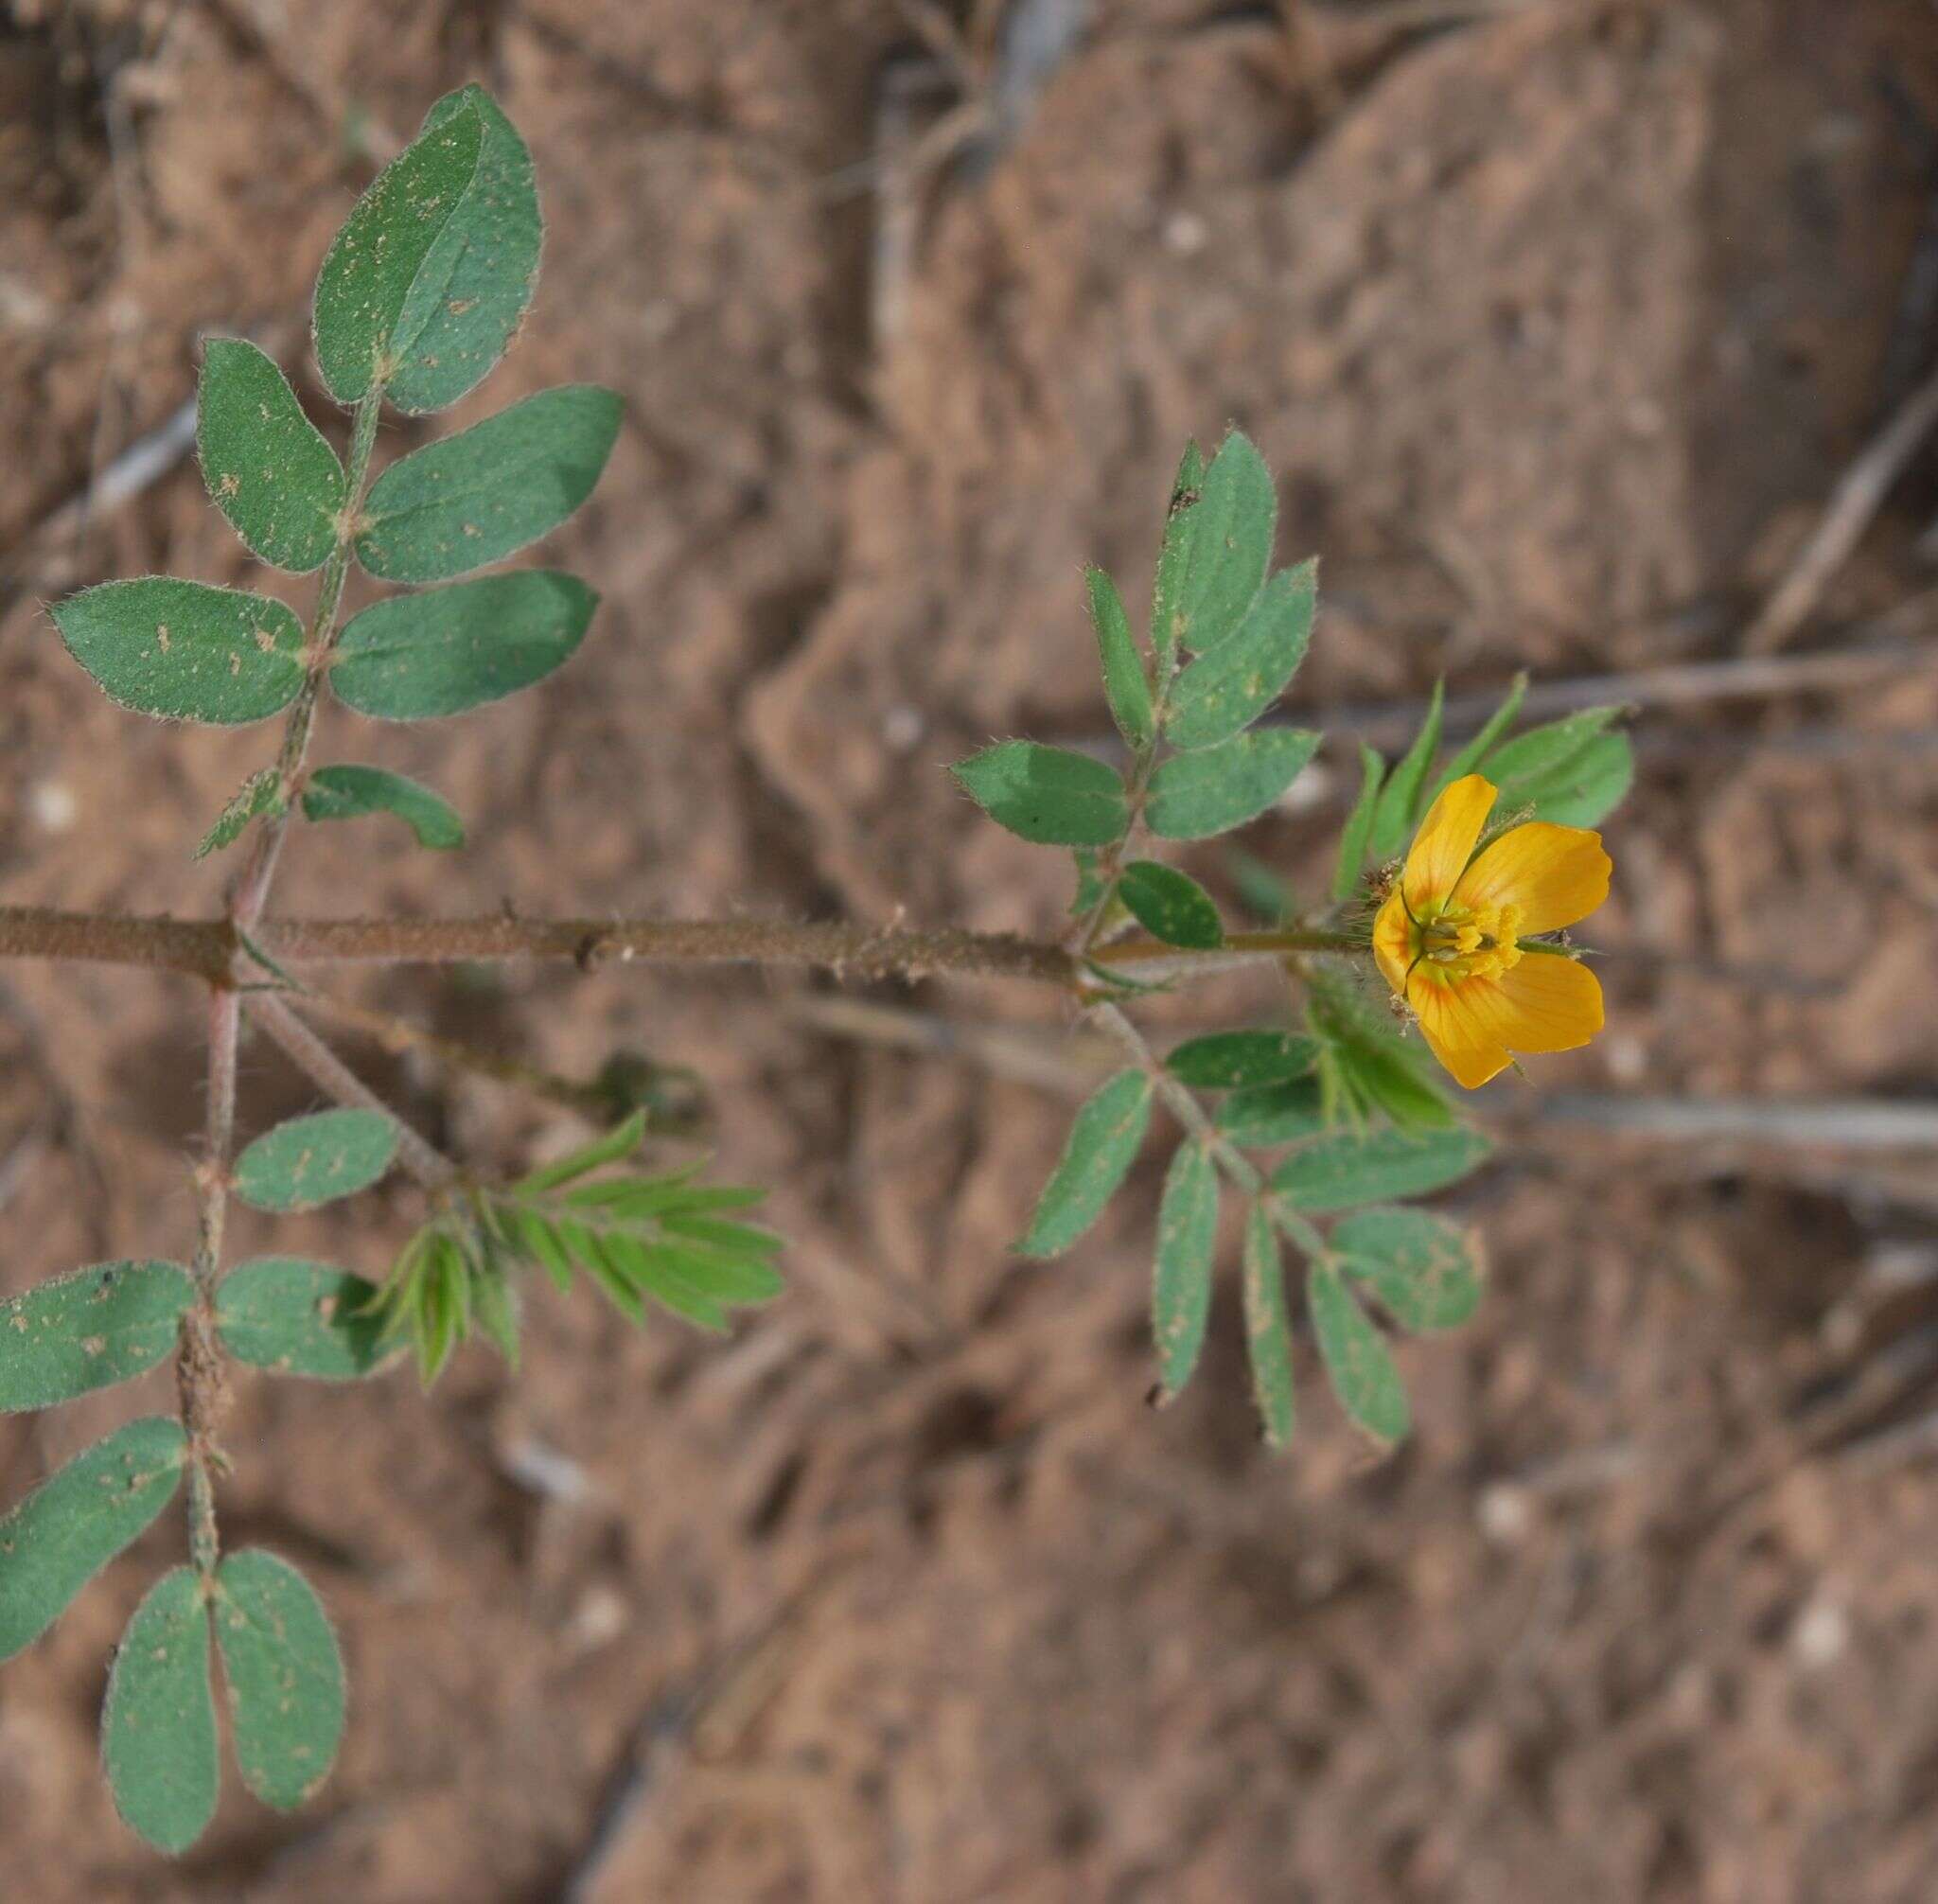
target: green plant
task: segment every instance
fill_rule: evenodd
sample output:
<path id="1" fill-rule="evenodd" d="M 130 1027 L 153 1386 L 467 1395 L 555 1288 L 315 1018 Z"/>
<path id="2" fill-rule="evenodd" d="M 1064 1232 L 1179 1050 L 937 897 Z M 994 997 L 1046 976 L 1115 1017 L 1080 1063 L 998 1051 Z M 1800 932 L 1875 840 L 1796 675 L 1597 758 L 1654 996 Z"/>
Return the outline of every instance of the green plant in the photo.
<path id="1" fill-rule="evenodd" d="M 1160 1102 L 1181 1126 L 1158 1209 L 1153 1316 L 1160 1394 L 1173 1397 L 1191 1377 L 1207 1330 L 1221 1202 L 1242 1207 L 1242 1302 L 1259 1410 L 1273 1444 L 1294 1432 L 1294 1350 L 1282 1248 L 1300 1252 L 1313 1340 L 1346 1413 L 1382 1442 L 1406 1432 L 1407 1401 L 1368 1299 L 1403 1330 L 1442 1330 L 1471 1314 L 1482 1284 L 1474 1242 L 1449 1220 L 1393 1202 L 1452 1184 L 1488 1155 L 1419 1049 L 1369 995 L 1375 908 L 1397 888 L 1384 871 L 1447 786 L 1485 775 L 1512 823 L 1588 827 L 1627 790 L 1630 752 L 1605 709 L 1507 738 L 1522 693 L 1437 771 L 1441 704 L 1392 770 L 1369 750 L 1328 901 L 1304 910 L 1249 869 L 1274 916 L 1262 929 L 1229 930 L 1213 897 L 1154 849 L 1225 835 L 1273 807 L 1321 746 L 1317 732 L 1260 724 L 1303 661 L 1316 612 L 1316 565 L 1272 573 L 1276 490 L 1258 451 L 1234 432 L 1208 462 L 1188 450 L 1170 503 L 1146 643 L 1107 574 L 1087 577 L 1104 688 L 1129 766 L 1012 738 L 957 766 L 960 786 L 1011 833 L 1072 854 L 1077 896 L 1061 940 L 763 921 L 286 920 L 268 905 L 292 827 L 389 814 L 432 851 L 459 847 L 464 824 L 442 796 L 375 765 L 310 764 L 322 692 L 379 721 L 451 716 L 542 680 L 586 639 L 597 597 L 573 576 L 537 568 L 474 575 L 555 529 L 592 491 L 622 421 L 616 397 L 588 386 L 548 391 L 371 472 L 379 412 L 444 410 L 489 373 L 522 320 L 536 282 L 541 227 L 529 153 L 491 98 L 468 86 L 433 105 L 420 134 L 361 198 L 324 259 L 314 295 L 314 351 L 325 388 L 350 414 L 344 462 L 306 414 L 278 365 L 241 339 L 211 339 L 201 368 L 199 445 L 209 496 L 263 563 L 319 579 L 307 620 L 272 596 L 159 576 L 99 584 L 52 608 L 66 648 L 113 699 L 145 715 L 233 726 L 285 716 L 280 747 L 212 823 L 196 855 L 241 849 L 222 917 L 185 922 L 0 908 L 0 956 L 121 961 L 190 976 L 209 999 L 207 1130 L 195 1174 L 200 1227 L 190 1261 L 121 1261 L 72 1271 L 0 1305 L 0 1410 L 43 1409 L 175 1361 L 179 1413 L 131 1422 L 64 1466 L 0 1520 L 0 1657 L 22 1649 L 186 1487 L 188 1561 L 161 1576 L 135 1611 L 115 1662 L 103 1721 L 104 1765 L 121 1816 L 155 1846 L 180 1852 L 205 1828 L 220 1787 L 212 1656 L 220 1655 L 234 1752 L 248 1789 L 272 1807 L 298 1805 L 328 1773 L 344 1721 L 344 1672 L 326 1614 L 297 1570 L 265 1551 L 222 1552 L 215 1496 L 233 1371 L 352 1382 L 411 1351 L 427 1386 L 474 1331 L 516 1361 L 520 1310 L 535 1272 L 564 1292 L 581 1276 L 629 1320 L 654 1308 L 710 1331 L 780 1293 L 779 1239 L 745 1219 L 760 1191 L 637 1161 L 645 1137 L 688 1114 L 690 1082 L 616 1066 L 587 1084 L 463 1049 L 331 996 L 315 979 L 334 962 L 529 960 L 811 963 L 852 977 L 994 974 L 1052 986 L 1119 1045 L 1126 1063 L 1083 1107 L 1018 1248 L 1047 1258 L 1077 1242 L 1125 1179 Z M 448 1159 L 373 1095 L 311 1020 L 342 1018 L 572 1104 L 605 1130 L 566 1157 L 498 1185 Z M 273 1212 L 302 1210 L 364 1190 L 396 1168 L 421 1186 L 428 1213 L 381 1280 L 297 1257 L 224 1261 L 228 1199 Z M 1295 1022 L 1198 1035 L 1158 1057 L 1130 1015 L 1140 998 L 1238 965 L 1277 970 L 1302 1004 Z M 237 1039 L 244 1014 L 336 1103 L 235 1145 Z M 1423 957 L 1518 956 L 1446 909 L 1421 924 Z M 350 564 L 405 589 L 339 624 Z M 1561 940 L 1537 933 L 1525 949 L 1573 957 Z"/>

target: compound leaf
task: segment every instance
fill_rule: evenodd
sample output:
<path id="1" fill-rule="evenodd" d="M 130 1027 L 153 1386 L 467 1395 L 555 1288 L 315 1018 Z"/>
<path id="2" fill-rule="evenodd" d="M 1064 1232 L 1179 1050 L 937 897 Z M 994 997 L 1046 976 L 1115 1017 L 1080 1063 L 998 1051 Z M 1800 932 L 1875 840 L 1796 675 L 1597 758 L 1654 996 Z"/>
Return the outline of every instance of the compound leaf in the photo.
<path id="1" fill-rule="evenodd" d="M 1363 1311 L 1332 1263 L 1323 1261 L 1311 1266 L 1306 1295 L 1316 1343 L 1331 1385 L 1345 1411 L 1356 1423 L 1380 1441 L 1390 1444 L 1403 1438 L 1411 1422 L 1405 1391 L 1384 1338 Z"/>
<path id="2" fill-rule="evenodd" d="M 306 818 L 312 821 L 340 820 L 388 813 L 408 823 L 422 847 L 449 851 L 463 846 L 466 832 L 459 815 L 439 794 L 409 778 L 375 767 L 340 765 L 322 767 L 311 774 L 300 801 Z"/>
<path id="3" fill-rule="evenodd" d="M 1242 732 L 1281 696 L 1306 655 L 1315 614 L 1317 562 L 1310 559 L 1294 570 L 1280 572 L 1266 582 L 1236 633 L 1184 670 L 1177 682 L 1165 721 L 1167 737 L 1181 749 L 1211 747 Z"/>
<path id="4" fill-rule="evenodd" d="M 186 1270 L 171 1261 L 115 1261 L 81 1269 L 40 1284 L 0 1305 L 0 1412 L 46 1407 L 137 1376 L 164 1360 L 176 1347 L 181 1317 L 195 1302 L 194 1284 Z"/>
<path id="5" fill-rule="evenodd" d="M 1256 1203 L 1248 1213 L 1242 1252 L 1242 1295 L 1248 1353 L 1255 1396 L 1266 1442 L 1277 1450 L 1289 1445 L 1295 1427 L 1295 1389 L 1290 1328 L 1277 1237 L 1263 1208 Z"/>
<path id="6" fill-rule="evenodd" d="M 277 363 L 253 344 L 239 338 L 211 337 L 205 343 L 198 387 L 196 445 L 208 495 L 255 555 L 278 569 L 301 574 L 320 567 L 336 543 L 338 517 L 346 500 L 346 477 L 328 443 L 308 417 Z"/>
<path id="7" fill-rule="evenodd" d="M 361 512 L 365 525 L 355 543 L 358 557 L 371 573 L 395 582 L 417 584 L 448 580 L 503 558 L 562 524 L 589 497 L 607 463 L 619 428 L 622 403 L 614 392 L 590 385 L 573 385 L 542 392 L 457 434 L 431 444 L 389 466 L 371 487 Z"/>
<path id="8" fill-rule="evenodd" d="M 261 1801 L 276 1809 L 292 1809 L 309 1797 L 328 1773 L 342 1737 L 345 1701 L 344 1668 L 335 1635 L 324 1609 L 304 1577 L 285 1560 L 262 1549 L 248 1549 L 227 1556 L 217 1570 L 213 1612 L 216 1641 L 221 1651 L 236 1756 L 246 1787 Z"/>
<path id="9" fill-rule="evenodd" d="M 531 156 L 520 136 L 488 92 L 471 83 L 438 99 L 428 112 L 420 142 L 476 115 L 483 132 L 470 185 L 422 263 L 399 324 L 400 363 L 385 393 L 400 409 L 417 414 L 446 408 L 474 387 L 502 359 L 535 292 L 543 234 Z"/>
<path id="10" fill-rule="evenodd" d="M 1289 729 L 1270 729 L 1238 736 L 1219 746 L 1169 759 L 1156 768 L 1151 783 L 1145 816 L 1154 835 L 1179 840 L 1206 837 L 1230 830 L 1257 817 L 1276 802 L 1310 760 L 1321 738 L 1316 732 Z"/>
<path id="11" fill-rule="evenodd" d="M 544 679 L 570 658 L 583 639 L 599 596 L 576 577 L 541 570 L 516 572 L 379 602 L 353 618 L 343 632 L 329 681 L 339 698 L 358 712 L 383 719 L 413 720 L 451 715 L 496 700 Z"/>
<path id="12" fill-rule="evenodd" d="M 306 679 L 302 625 L 284 603 L 245 591 L 165 577 L 144 577 L 97 585 L 55 604 L 50 612 L 70 653 L 116 704 L 139 714 L 220 725 L 243 725 L 273 716 L 294 700 Z"/>
<path id="13" fill-rule="evenodd" d="M 1078 1111 L 1060 1160 L 1040 1197 L 1028 1233 L 1013 1246 L 1021 1255 L 1050 1258 L 1070 1247 L 1094 1223 L 1127 1174 L 1149 1126 L 1152 1083 L 1142 1071 L 1126 1069 L 1106 1082 Z"/>
<path id="14" fill-rule="evenodd" d="M 1088 756 L 1024 740 L 1011 740 L 996 744 L 951 767 L 955 778 L 992 819 L 1022 838 L 1037 843 L 1081 846 L 1108 846 L 1122 836 L 1129 820 L 1123 785 L 1113 768 Z"/>
<path id="15" fill-rule="evenodd" d="M 1426 1211 L 1402 1207 L 1363 1210 L 1340 1221 L 1330 1241 L 1347 1274 L 1369 1287 L 1397 1323 L 1409 1331 L 1427 1331 L 1454 1328 L 1471 1318 L 1480 1300 L 1483 1278 L 1473 1238 L 1454 1224 Z"/>
<path id="16" fill-rule="evenodd" d="M 1205 1145 L 1189 1140 L 1179 1145 L 1167 1172 L 1157 1221 L 1153 1307 L 1153 1331 L 1164 1397 L 1169 1400 L 1185 1386 L 1194 1369 L 1204 1343 L 1210 1304 L 1219 1198 L 1218 1172 Z"/>
<path id="17" fill-rule="evenodd" d="M 1273 1173 L 1273 1187 L 1305 1211 L 1323 1213 L 1439 1189 L 1468 1174 L 1490 1154 L 1491 1143 L 1478 1132 L 1460 1125 L 1450 1129 L 1411 1132 L 1384 1130 L 1363 1134 L 1344 1130 L 1318 1138 L 1285 1158 Z"/>
<path id="18" fill-rule="evenodd" d="M 235 1163 L 233 1186 L 240 1199 L 263 1210 L 286 1213 L 310 1209 L 363 1190 L 382 1177 L 395 1158 L 399 1135 L 395 1120 L 376 1111 L 340 1107 L 288 1119 L 250 1143 Z"/>
<path id="19" fill-rule="evenodd" d="M 150 1843 L 170 1856 L 183 1852 L 201 1836 L 215 1812 L 220 1788 L 220 1745 L 210 1678 L 210 1625 L 202 1580 L 191 1567 L 178 1566 L 162 1576 L 139 1604 L 124 1633 L 110 1673 L 102 1721 L 102 1757 L 115 1808 L 125 1824 Z"/>
<path id="20" fill-rule="evenodd" d="M 1216 904 L 1194 880 L 1173 868 L 1155 862 L 1139 860 L 1127 865 L 1119 880 L 1117 893 L 1128 910 L 1154 937 L 1168 943 L 1194 949 L 1214 949 L 1224 943 L 1222 924 Z"/>
<path id="21" fill-rule="evenodd" d="M 370 185 L 334 238 L 321 265 L 313 299 L 312 330 L 319 366 L 329 394 L 344 405 L 360 400 L 381 373 L 395 374 L 420 334 L 425 332 L 450 278 L 451 253 L 441 241 L 457 218 L 479 171 L 485 122 L 469 102 L 428 127 Z"/>
<path id="22" fill-rule="evenodd" d="M 272 1257 L 244 1261 L 224 1278 L 217 1296 L 217 1328 L 224 1346 L 242 1363 L 275 1372 L 328 1381 L 347 1381 L 366 1376 L 379 1367 L 391 1350 L 381 1340 L 382 1321 L 373 1311 L 379 1293 L 377 1285 L 345 1270 L 303 1259 Z"/>
<path id="23" fill-rule="evenodd" d="M 185 1454 L 185 1437 L 177 1420 L 156 1417 L 132 1420 L 68 1462 L 0 1520 L 0 1660 L 9 1657 L 36 1640 L 60 1614 L 88 1580 L 151 1525 L 177 1490 Z"/>

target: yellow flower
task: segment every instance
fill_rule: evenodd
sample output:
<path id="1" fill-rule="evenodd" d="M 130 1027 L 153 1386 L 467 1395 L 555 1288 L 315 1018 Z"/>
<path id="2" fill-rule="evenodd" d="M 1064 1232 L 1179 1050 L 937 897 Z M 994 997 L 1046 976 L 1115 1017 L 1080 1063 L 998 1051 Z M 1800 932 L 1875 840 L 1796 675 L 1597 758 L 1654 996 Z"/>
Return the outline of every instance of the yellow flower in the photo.
<path id="1" fill-rule="evenodd" d="M 1498 789 L 1481 775 L 1452 782 L 1436 798 L 1412 844 L 1401 877 L 1375 918 L 1372 948 L 1383 975 L 1411 1010 L 1436 1056 L 1464 1088 L 1476 1088 L 1510 1064 L 1514 1052 L 1551 1052 L 1583 1047 L 1603 1026 L 1602 994 L 1594 974 L 1573 959 L 1526 947 L 1521 940 L 1573 925 L 1596 909 L 1608 896 L 1611 863 L 1596 832 L 1538 820 L 1512 827 L 1474 855 Z"/>

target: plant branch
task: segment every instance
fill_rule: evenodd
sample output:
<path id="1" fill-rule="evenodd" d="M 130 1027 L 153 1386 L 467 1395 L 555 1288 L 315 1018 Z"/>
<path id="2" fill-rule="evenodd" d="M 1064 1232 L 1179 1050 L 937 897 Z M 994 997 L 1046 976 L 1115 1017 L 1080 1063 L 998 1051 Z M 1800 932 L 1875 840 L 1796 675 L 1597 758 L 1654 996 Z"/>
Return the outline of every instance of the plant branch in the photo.
<path id="1" fill-rule="evenodd" d="M 449 1189 L 460 1174 L 456 1166 L 407 1124 L 350 1069 L 329 1046 L 273 992 L 256 992 L 246 995 L 243 1005 L 250 1017 L 305 1074 L 338 1102 L 356 1108 L 375 1111 L 396 1124 L 399 1133 L 398 1162 L 425 1190 L 436 1192 Z"/>

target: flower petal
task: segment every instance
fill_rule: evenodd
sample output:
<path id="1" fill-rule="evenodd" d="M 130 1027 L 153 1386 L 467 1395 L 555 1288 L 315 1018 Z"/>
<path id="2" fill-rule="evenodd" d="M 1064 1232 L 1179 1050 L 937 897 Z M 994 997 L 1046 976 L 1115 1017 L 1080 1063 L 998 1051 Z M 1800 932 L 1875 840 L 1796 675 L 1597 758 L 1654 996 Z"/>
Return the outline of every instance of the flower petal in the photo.
<path id="1" fill-rule="evenodd" d="M 1417 969 L 1408 988 L 1407 1000 L 1435 1056 L 1463 1088 L 1475 1089 L 1511 1064 L 1509 1052 L 1491 1021 L 1500 1016 L 1498 982 L 1490 978 L 1471 978 L 1450 982 L 1433 973 Z"/>
<path id="2" fill-rule="evenodd" d="M 1402 883 L 1407 901 L 1417 918 L 1450 897 L 1469 862 L 1498 792 L 1494 785 L 1477 773 L 1453 782 L 1438 795 L 1422 821 L 1407 856 Z"/>
<path id="3" fill-rule="evenodd" d="M 1488 846 L 1458 881 L 1457 902 L 1475 910 L 1511 905 L 1520 908 L 1518 930 L 1523 937 L 1557 930 L 1584 919 L 1603 903 L 1608 895 L 1611 863 L 1597 832 L 1535 820 L 1509 830 Z"/>
<path id="4" fill-rule="evenodd" d="M 1395 993 L 1402 997 L 1406 995 L 1408 970 L 1414 958 L 1413 930 L 1400 891 L 1397 886 L 1376 915 L 1372 935 L 1372 946 L 1379 968 Z"/>
<path id="5" fill-rule="evenodd" d="M 1552 1052 L 1585 1046 L 1604 1026 L 1602 991 L 1594 973 L 1585 964 L 1562 957 L 1525 953 L 1516 964 L 1496 980 L 1499 1003 L 1489 1021 L 1506 1045 L 1519 1052 Z"/>

